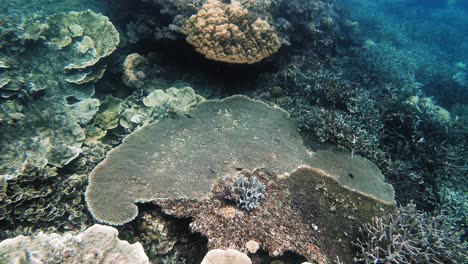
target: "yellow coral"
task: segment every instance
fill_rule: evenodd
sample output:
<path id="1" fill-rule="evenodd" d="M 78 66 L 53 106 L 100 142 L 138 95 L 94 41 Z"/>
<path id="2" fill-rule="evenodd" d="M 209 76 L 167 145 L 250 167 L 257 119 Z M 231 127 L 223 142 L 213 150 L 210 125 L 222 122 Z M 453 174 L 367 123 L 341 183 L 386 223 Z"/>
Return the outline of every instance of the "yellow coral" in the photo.
<path id="1" fill-rule="evenodd" d="M 230 4 L 224 4 L 217 0 L 208 0 L 197 13 L 189 18 L 182 28 L 182 32 L 187 35 L 187 41 L 195 47 L 197 51 L 209 59 L 231 63 L 255 63 L 277 52 L 281 44 L 275 32 L 266 21 L 254 16 L 237 1 L 233 0 Z"/>

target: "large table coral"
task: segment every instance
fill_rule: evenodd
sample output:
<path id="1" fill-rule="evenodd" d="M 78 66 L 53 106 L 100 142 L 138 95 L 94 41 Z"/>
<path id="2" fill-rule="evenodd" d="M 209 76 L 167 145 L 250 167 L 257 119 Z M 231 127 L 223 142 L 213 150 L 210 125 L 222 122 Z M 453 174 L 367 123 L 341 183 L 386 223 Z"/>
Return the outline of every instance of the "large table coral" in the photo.
<path id="1" fill-rule="evenodd" d="M 164 120 L 144 127 L 128 136 L 120 146 L 108 153 L 108 157 L 94 169 L 90 176 L 86 196 L 88 207 L 97 220 L 115 225 L 124 224 L 134 219 L 139 211 L 134 203 L 151 202 L 159 204 L 166 213 L 181 217 L 193 217 L 192 230 L 209 237 L 209 248 L 233 247 L 245 251 L 247 242 L 252 239 L 272 255 L 280 255 L 286 251 L 294 251 L 308 258 L 325 262 L 337 256 L 349 260 L 352 247 L 351 240 L 361 222 L 370 221 L 371 217 L 394 209 L 394 195 L 392 186 L 383 182 L 383 176 L 375 165 L 365 159 L 329 148 L 315 146 L 313 151 L 306 146 L 297 130 L 295 121 L 289 118 L 287 112 L 243 96 L 235 96 L 220 100 L 204 101 L 187 116 Z M 238 194 L 228 191 L 239 178 L 252 179 L 253 175 L 257 178 L 248 182 L 264 186 L 260 189 L 265 192 L 258 204 L 249 211 L 234 206 L 232 202 Z M 296 169 L 304 163 L 311 167 Z"/>
<path id="2" fill-rule="evenodd" d="M 188 19 L 182 28 L 182 32 L 187 35 L 187 41 L 195 47 L 197 51 L 204 55 L 207 59 L 232 63 L 255 63 L 277 52 L 281 44 L 273 28 L 264 20 L 249 13 L 239 2 L 234 0 L 228 5 L 216 0 L 208 0 L 197 13 Z"/>
<path id="3" fill-rule="evenodd" d="M 251 100 L 241 96 L 237 96 L 221 101 L 204 101 L 188 116 L 182 116 L 176 119 L 163 120 L 156 125 L 149 125 L 144 127 L 127 137 L 121 145 L 108 154 L 108 158 L 95 169 L 90 176 L 90 183 L 86 193 L 88 205 L 95 218 L 104 222 L 118 225 L 131 221 L 137 214 L 136 202 L 151 201 L 156 199 L 179 198 L 200 199 L 207 198 L 211 190 L 211 185 L 225 174 L 234 172 L 238 169 L 253 169 L 259 167 L 267 167 L 279 173 L 287 173 L 302 163 L 308 157 L 297 133 L 294 120 L 285 118 L 289 115 L 281 109 L 273 109 L 260 102 Z"/>

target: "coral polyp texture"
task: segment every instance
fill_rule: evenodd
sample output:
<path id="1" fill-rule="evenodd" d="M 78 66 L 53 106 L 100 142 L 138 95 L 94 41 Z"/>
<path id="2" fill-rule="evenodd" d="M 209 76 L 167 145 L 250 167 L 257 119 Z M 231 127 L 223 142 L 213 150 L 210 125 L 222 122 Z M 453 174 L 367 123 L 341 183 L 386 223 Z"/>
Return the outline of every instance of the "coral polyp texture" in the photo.
<path id="1" fill-rule="evenodd" d="M 0 243 L 0 262 L 5 263 L 109 263 L 125 263 L 146 264 L 150 262 L 145 254 L 142 246 L 138 243 L 132 244 L 118 239 L 118 232 L 115 228 L 96 224 L 76 236 L 70 234 L 60 235 L 55 233 L 48 235 L 42 234 L 32 237 L 19 236 L 15 238 L 5 240 Z"/>
<path id="2" fill-rule="evenodd" d="M 231 63 L 246 63 L 250 64 L 255 63 L 277 52 L 281 45 L 278 37 L 273 29 L 268 22 L 252 14 L 237 1 L 233 0 L 230 4 L 225 4 L 217 0 L 208 0 L 195 15 L 191 16 L 185 23 L 181 30 L 187 36 L 186 40 L 195 47 L 197 51 L 209 59 Z"/>
<path id="3" fill-rule="evenodd" d="M 159 204 L 165 213 L 178 217 L 190 217 L 194 219 L 190 229 L 209 238 L 208 248 L 233 248 L 247 252 L 246 244 L 252 239 L 272 255 L 277 256 L 287 251 L 294 251 L 311 260 L 327 261 L 337 255 L 346 260 L 353 259 L 351 238 L 357 231 L 358 223 L 369 221 L 372 216 L 394 211 L 394 189 L 383 181 L 383 176 L 375 165 L 365 159 L 322 146 L 314 152 L 306 146 L 296 128 L 296 123 L 285 111 L 242 96 L 235 96 L 220 100 L 203 101 L 187 116 L 164 120 L 143 127 L 128 136 L 120 146 L 109 152 L 107 158 L 91 172 L 85 198 L 89 209 L 97 220 L 115 225 L 124 224 L 134 219 L 139 212 L 135 203 L 148 202 Z M 262 199 L 248 210 L 232 206 L 233 193 L 228 190 L 240 185 L 241 178 L 255 179 L 255 186 Z M 300 167 L 303 163 L 313 167 Z M 256 167 L 265 169 L 255 171 Z"/>

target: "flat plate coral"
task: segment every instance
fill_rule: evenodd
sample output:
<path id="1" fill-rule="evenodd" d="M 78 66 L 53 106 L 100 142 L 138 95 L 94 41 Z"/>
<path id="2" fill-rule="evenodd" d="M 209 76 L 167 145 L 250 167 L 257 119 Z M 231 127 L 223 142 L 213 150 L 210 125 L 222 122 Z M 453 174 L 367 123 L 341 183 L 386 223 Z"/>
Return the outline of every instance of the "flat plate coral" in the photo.
<path id="1" fill-rule="evenodd" d="M 127 137 L 121 145 L 109 153 L 107 158 L 92 171 L 86 193 L 87 206 L 97 220 L 115 225 L 124 224 L 134 219 L 138 212 L 136 202 L 153 202 L 159 204 L 165 213 L 180 217 L 192 217 L 191 229 L 209 238 L 209 248 L 222 248 L 233 247 L 246 252 L 245 244 L 252 238 L 272 255 L 279 255 L 289 250 L 299 253 L 311 260 L 318 260 L 324 263 L 334 255 L 349 260 L 352 244 L 348 234 L 355 234 L 360 223 L 370 221 L 371 217 L 394 209 L 394 189 L 383 180 L 383 176 L 375 165 L 365 159 L 330 147 L 314 146 L 314 151 L 306 147 L 293 119 L 285 111 L 242 96 L 235 96 L 220 100 L 204 101 L 188 116 L 165 120 L 145 126 Z M 258 168 L 262 169 L 257 178 L 266 185 L 266 201 L 250 212 L 229 205 L 224 196 L 226 188 L 240 173 L 246 175 Z"/>
<path id="2" fill-rule="evenodd" d="M 90 176 L 89 183 L 86 193 L 86 199 L 90 210 L 96 219 L 110 224 L 119 225 L 130 221 L 137 216 L 137 208 L 135 203 L 177 198 L 198 199 L 207 198 L 214 182 L 226 175 L 240 169 L 268 168 L 278 173 L 285 173 L 291 171 L 309 158 L 300 136 L 297 132 L 295 121 L 288 118 L 288 113 L 278 108 L 272 108 L 265 104 L 242 96 L 236 96 L 225 99 L 202 102 L 189 116 L 181 116 L 176 119 L 170 119 L 146 126 L 127 137 L 122 145 L 110 152 L 104 162 L 97 166 Z"/>

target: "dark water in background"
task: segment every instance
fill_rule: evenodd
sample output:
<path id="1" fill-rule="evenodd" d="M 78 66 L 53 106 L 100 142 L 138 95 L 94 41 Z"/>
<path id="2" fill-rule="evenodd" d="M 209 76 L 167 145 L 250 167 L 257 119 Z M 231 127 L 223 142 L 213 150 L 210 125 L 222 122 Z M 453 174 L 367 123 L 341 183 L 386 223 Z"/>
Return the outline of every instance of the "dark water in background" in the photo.
<path id="1" fill-rule="evenodd" d="M 457 102 L 466 104 L 467 93 L 465 88 L 446 89 L 443 84 L 437 85 L 444 79 L 442 75 L 451 76 L 464 86 L 465 80 L 463 70 L 468 54 L 468 40 L 466 36 L 468 32 L 468 9 L 465 1 L 455 1 L 451 4 L 446 1 L 387 1 L 349 1 L 351 13 L 360 23 L 363 33 L 371 39 L 387 43 L 405 54 L 405 60 L 410 61 L 411 67 L 417 81 L 423 83 L 423 89 L 428 95 L 436 97 L 440 104 L 449 107 Z M 406 69 L 401 69 L 402 73 Z"/>
<path id="2" fill-rule="evenodd" d="M 383 162 L 383 158 L 360 151 L 380 166 L 396 190 L 398 202 L 403 204 L 415 199 L 418 208 L 431 212 L 438 212 L 457 225 L 466 240 L 468 207 L 468 172 L 466 143 L 468 138 L 468 0 L 338 0 L 336 5 L 346 11 L 339 13 L 341 20 L 349 20 L 358 23 L 359 30 L 346 33 L 344 44 L 337 44 L 331 59 L 320 66 L 340 65 L 343 78 L 354 84 L 357 79 L 364 80 L 362 86 L 371 88 L 373 83 L 377 86 L 385 87 L 384 82 L 389 82 L 388 86 L 408 93 L 408 97 L 416 94 L 419 101 L 414 105 L 420 113 L 406 116 L 394 114 L 394 119 L 382 121 L 378 135 L 382 137 L 377 148 L 391 164 Z M 129 31 L 129 23 L 138 19 L 147 20 L 155 10 L 145 10 L 146 5 L 136 0 L 95 0 L 0 0 L 0 54 L 12 54 L 8 41 L 12 24 L 21 23 L 29 17 L 40 19 L 59 12 L 91 10 L 109 17 L 123 38 L 114 54 L 107 59 L 108 66 L 104 77 L 94 84 L 96 98 L 103 101 L 108 94 L 124 100 L 134 91 L 125 87 L 121 80 L 123 61 L 126 55 L 135 52 L 142 54 L 156 51 L 156 61 L 161 62 L 162 68 L 153 71 L 167 75 L 166 85 L 180 79 L 192 84 L 196 91 L 208 98 L 215 98 L 241 93 L 262 98 L 262 88 L 266 82 L 261 77 L 266 76 L 272 83 L 285 84 L 274 74 L 294 65 L 288 58 L 288 50 L 282 47 L 277 58 L 252 65 L 228 65 L 208 61 L 192 50 L 179 34 L 176 40 L 169 37 L 155 41 L 154 36 L 133 43 Z M 7 105 L 7 101 L 14 99 L 22 102 L 27 109 L 36 108 L 45 113 L 43 120 L 31 120 L 30 124 L 43 124 L 52 119 L 55 127 L 60 127 L 62 112 L 56 109 L 47 109 L 47 104 L 41 101 L 42 91 L 32 97 L 19 93 L 17 97 L 0 99 L 1 142 L 12 142 L 25 132 L 17 127 L 16 121 L 5 121 L 9 111 L 14 112 Z M 17 235 L 15 228 L 23 225 L 33 230 L 35 225 L 46 226 L 40 219 L 8 222 L 0 217 L 0 225 L 9 226 L 2 231 L 1 239 Z M 37 186 L 50 184 L 52 189 L 61 185 L 65 178 L 56 178 L 39 179 L 37 183 L 31 184 L 35 180 L 17 184 L 21 187 L 42 189 Z M 439 111 L 440 116 L 449 115 L 450 125 L 429 122 L 430 116 L 426 119 L 417 115 L 428 114 Z M 291 53 L 299 60 L 308 60 L 307 52 L 301 53 L 295 51 L 309 48 L 304 44 L 296 45 L 292 40 Z M 14 206 L 29 208 L 39 208 L 48 203 L 46 199 L 26 201 Z M 383 95 L 376 92 L 376 104 L 389 105 L 404 108 Z M 331 134 L 326 140 L 334 144 L 341 144 L 346 149 L 352 149 L 351 143 Z M 90 224 L 89 215 L 82 204 L 77 214 L 84 218 L 75 222 Z M 72 162 L 70 166 L 59 167 L 58 174 L 74 174 L 77 165 Z M 296 94 L 297 87 L 282 90 L 290 102 L 294 101 Z M 159 23 L 167 25 L 171 23 L 170 10 L 166 14 L 158 15 Z M 321 107 L 340 107 L 343 102 L 332 102 L 327 98 Z M 287 110 L 300 120 L 305 111 L 295 110 L 296 105 Z M 308 0 L 291 1 L 298 9 L 309 4 Z M 313 65 L 301 64 L 305 73 L 318 71 Z M 116 133 L 116 137 L 108 140 L 116 144 L 127 134 Z M 69 227 L 60 226 L 60 230 L 80 230 L 80 223 Z M 76 193 L 79 199 L 84 189 L 84 183 Z M 54 200 L 69 203 L 71 198 L 58 198 Z M 360 67 L 359 63 L 367 65 L 361 72 L 353 70 Z M 69 104 L 77 100 L 72 96 L 65 98 Z M 323 102 L 311 96 L 309 102 Z M 145 14 L 134 14 L 135 10 L 144 10 Z M 32 42 L 26 41 L 24 45 L 28 49 Z M 35 233 L 19 229 L 19 233 Z M 398 139 L 392 135 L 402 132 Z M 9 194 L 0 198 L 13 196 L 11 189 Z M 458 208 L 455 210 L 443 209 L 449 207 Z M 196 77 L 190 76 L 194 72 L 198 73 Z M 155 1 L 163 5 L 166 1 Z M 382 115 L 388 113 L 383 108 Z"/>

